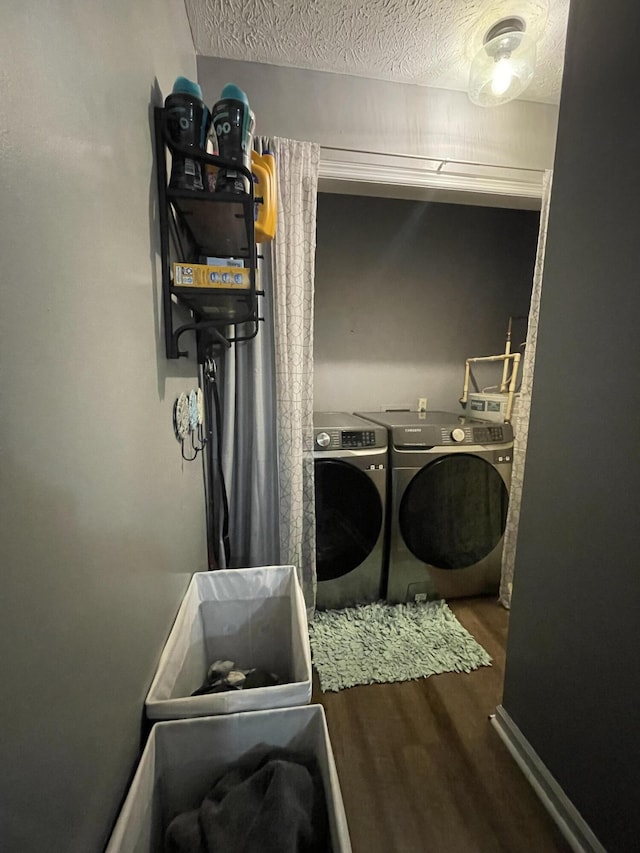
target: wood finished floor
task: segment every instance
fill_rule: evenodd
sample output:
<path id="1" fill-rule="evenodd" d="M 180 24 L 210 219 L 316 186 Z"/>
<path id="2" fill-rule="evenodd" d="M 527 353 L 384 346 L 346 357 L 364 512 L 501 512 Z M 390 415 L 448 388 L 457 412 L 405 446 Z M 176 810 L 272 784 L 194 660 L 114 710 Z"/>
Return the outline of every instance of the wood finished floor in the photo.
<path id="1" fill-rule="evenodd" d="M 417 681 L 357 687 L 335 693 L 321 693 L 315 673 L 313 699 L 324 706 L 344 800 L 354 853 L 539 853 L 571 853 L 568 846 L 497 735 L 488 718 L 501 701 L 508 614 L 496 600 L 484 598 L 449 602 L 458 619 L 495 659 L 492 667 L 485 667 L 468 674 L 448 673 Z"/>

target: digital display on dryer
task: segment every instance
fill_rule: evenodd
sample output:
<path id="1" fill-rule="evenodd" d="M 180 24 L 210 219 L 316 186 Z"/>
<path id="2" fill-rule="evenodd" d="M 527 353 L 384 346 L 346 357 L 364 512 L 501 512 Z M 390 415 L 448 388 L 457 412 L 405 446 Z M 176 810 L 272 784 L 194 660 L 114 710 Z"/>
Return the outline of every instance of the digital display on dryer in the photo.
<path id="1" fill-rule="evenodd" d="M 342 446 L 345 448 L 359 448 L 375 446 L 375 431 L 342 431 Z"/>

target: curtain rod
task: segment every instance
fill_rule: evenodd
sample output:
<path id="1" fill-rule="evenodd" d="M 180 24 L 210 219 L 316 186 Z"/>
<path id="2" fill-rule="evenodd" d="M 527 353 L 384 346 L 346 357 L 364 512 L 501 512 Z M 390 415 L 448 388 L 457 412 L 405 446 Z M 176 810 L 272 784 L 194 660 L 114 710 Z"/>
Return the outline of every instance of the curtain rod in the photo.
<path id="1" fill-rule="evenodd" d="M 546 170 L 514 166 L 493 164 L 476 161 L 460 160 L 432 157 L 428 157 L 421 155 L 397 153 L 362 149 L 347 149 L 334 146 L 321 145 L 321 150 L 364 155 L 393 157 L 430 162 L 439 162 L 438 172 L 447 164 L 485 167 L 499 169 L 507 169 L 517 171 L 524 171 L 536 174 L 543 175 Z"/>

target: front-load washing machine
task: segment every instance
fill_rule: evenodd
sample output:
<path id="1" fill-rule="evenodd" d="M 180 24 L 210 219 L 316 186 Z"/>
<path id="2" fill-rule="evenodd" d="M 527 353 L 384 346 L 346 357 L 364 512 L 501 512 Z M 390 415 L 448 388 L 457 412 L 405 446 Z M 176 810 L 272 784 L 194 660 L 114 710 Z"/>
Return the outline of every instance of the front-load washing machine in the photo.
<path id="1" fill-rule="evenodd" d="M 391 476 L 389 554 L 387 600 L 393 603 L 497 593 L 500 584 L 502 548 L 508 506 L 513 450 L 513 434 L 511 424 L 499 424 L 445 412 L 380 412 L 360 414 L 385 426 L 389 434 Z"/>
<path id="2" fill-rule="evenodd" d="M 387 432 L 385 428 L 347 413 L 337 412 L 323 413 L 317 411 L 314 415 L 314 442 L 317 588 L 316 606 L 321 609 L 335 609 L 380 600 L 384 561 L 387 460 Z"/>

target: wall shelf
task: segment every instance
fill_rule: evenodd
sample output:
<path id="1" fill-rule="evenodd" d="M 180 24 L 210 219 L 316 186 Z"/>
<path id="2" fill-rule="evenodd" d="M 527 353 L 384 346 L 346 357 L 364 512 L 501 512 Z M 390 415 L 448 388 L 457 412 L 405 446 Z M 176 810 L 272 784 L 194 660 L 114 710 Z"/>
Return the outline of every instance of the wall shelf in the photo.
<path id="1" fill-rule="evenodd" d="M 253 217 L 253 200 L 249 194 L 241 196 L 236 194 L 184 191 L 168 189 L 166 198 L 176 209 L 195 242 L 200 247 L 202 255 L 250 258 L 248 219 Z"/>
<path id="2" fill-rule="evenodd" d="M 189 355 L 178 346 L 181 335 L 189 330 L 196 333 L 199 361 L 203 360 L 208 349 L 250 339 L 257 334 L 259 321 L 257 300 L 260 293 L 256 287 L 257 256 L 254 227 L 254 208 L 262 200 L 254 198 L 252 174 L 248 169 L 215 156 L 174 145 L 168 137 L 163 108 L 155 108 L 154 115 L 161 254 L 163 307 L 166 355 L 170 360 Z M 168 187 L 167 151 L 194 159 L 209 165 L 234 169 L 248 177 L 249 192 L 238 194 L 172 189 Z M 243 259 L 249 274 L 249 287 L 194 287 L 176 286 L 172 279 L 172 262 L 187 264 L 206 263 L 206 257 Z M 192 321 L 178 326 L 174 314 L 177 303 L 184 304 L 192 314 Z"/>

